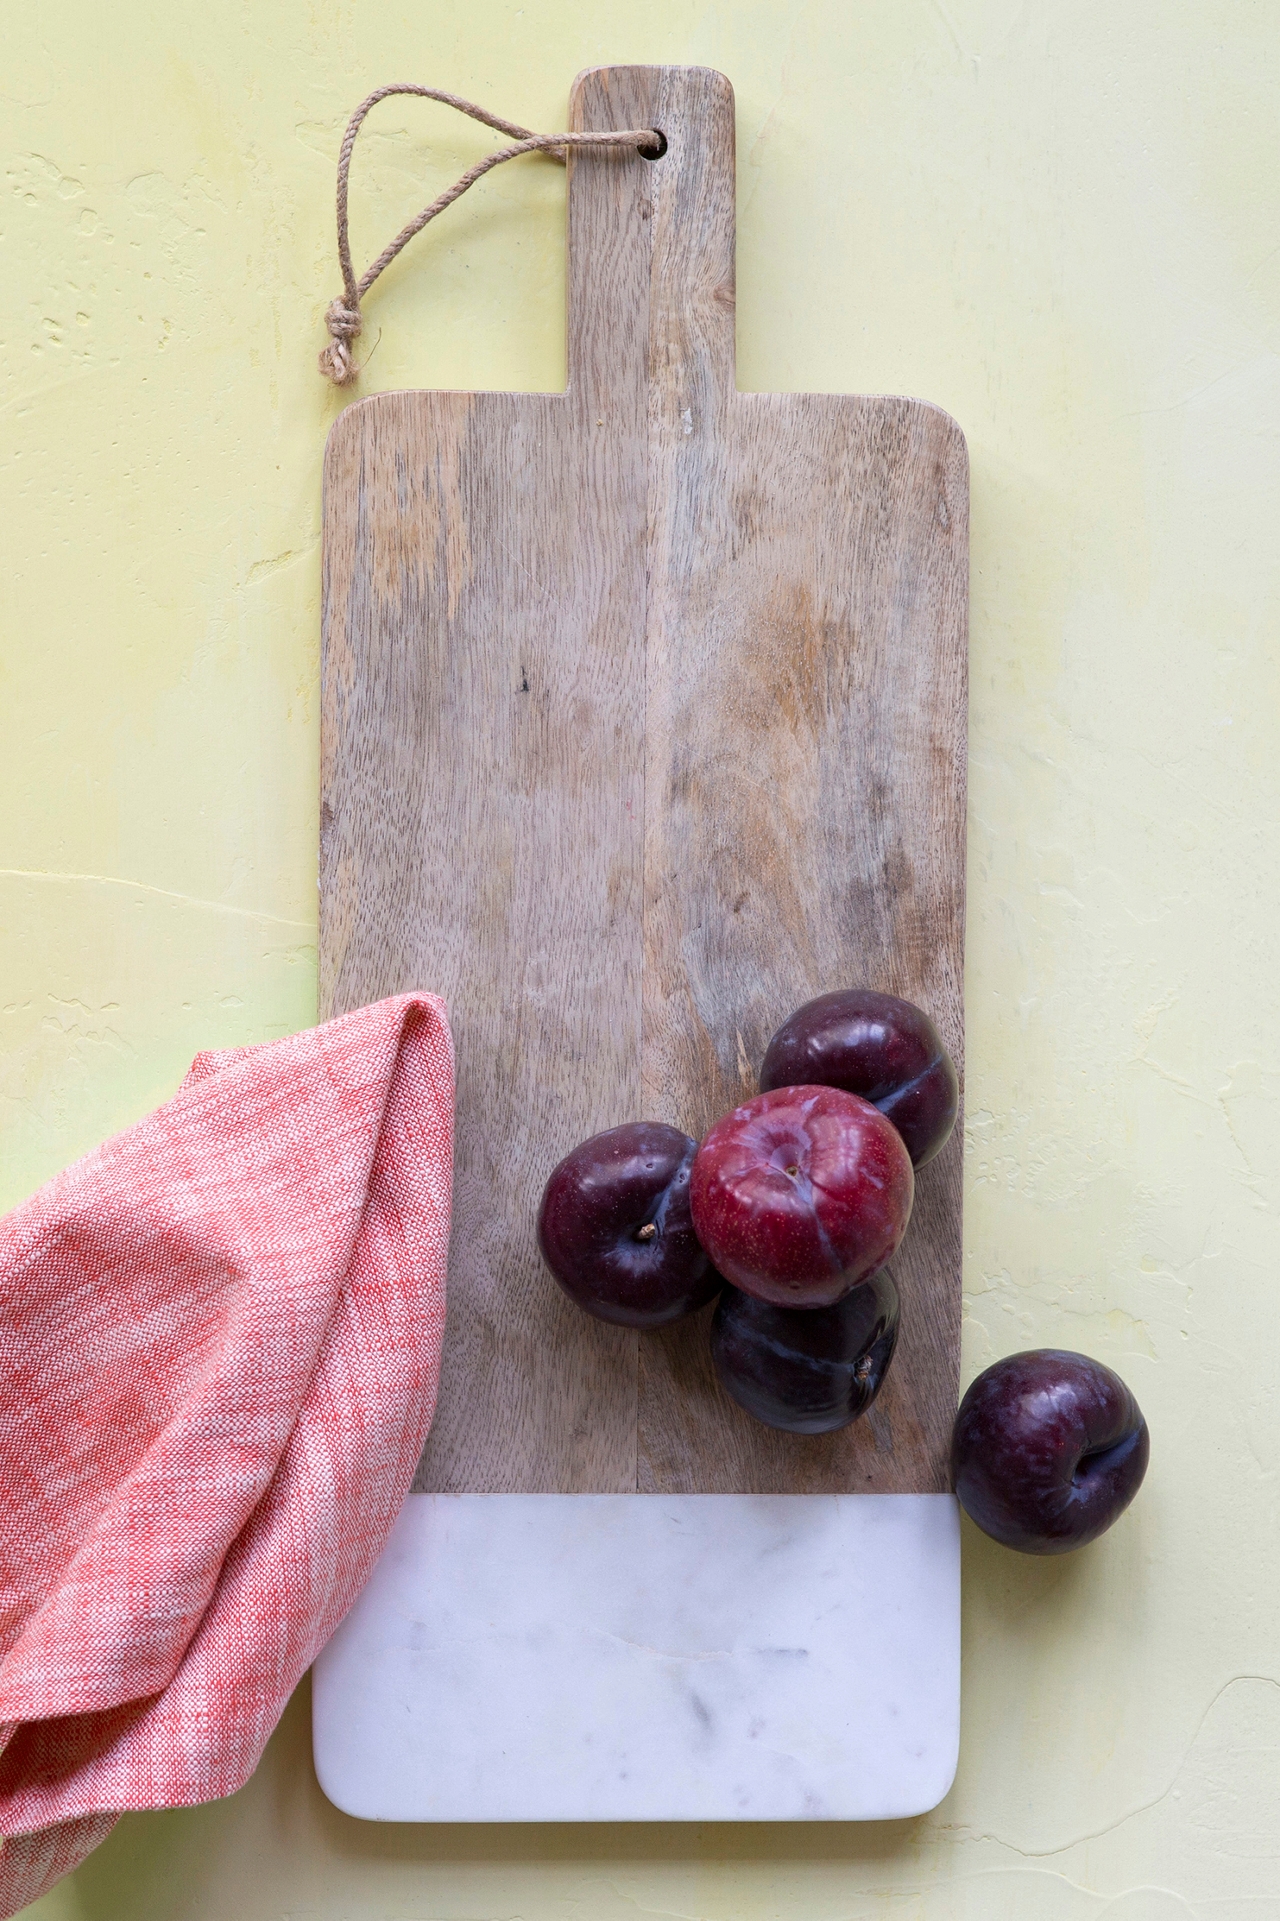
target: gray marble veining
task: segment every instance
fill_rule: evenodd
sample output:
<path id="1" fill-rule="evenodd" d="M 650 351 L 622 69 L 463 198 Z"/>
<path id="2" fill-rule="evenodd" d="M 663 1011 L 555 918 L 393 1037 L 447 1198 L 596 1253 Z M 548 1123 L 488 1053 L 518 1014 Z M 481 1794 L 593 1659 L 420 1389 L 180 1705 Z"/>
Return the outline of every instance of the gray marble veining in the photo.
<path id="1" fill-rule="evenodd" d="M 423 1495 L 410 1497 L 367 1588 L 316 1664 L 314 1694 L 315 1759 L 322 1788 L 342 1810 L 370 1819 L 439 1821 L 878 1819 L 912 1815 L 937 1805 L 954 1776 L 959 1730 L 959 1539 L 956 1503 L 947 1495 L 868 1496 Z"/>

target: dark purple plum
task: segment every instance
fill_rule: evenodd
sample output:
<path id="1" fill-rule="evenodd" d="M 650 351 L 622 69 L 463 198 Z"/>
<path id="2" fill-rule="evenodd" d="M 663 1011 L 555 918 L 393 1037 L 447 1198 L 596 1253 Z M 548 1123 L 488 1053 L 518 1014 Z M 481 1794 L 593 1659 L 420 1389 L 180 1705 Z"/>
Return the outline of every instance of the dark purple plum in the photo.
<path id="1" fill-rule="evenodd" d="M 896 1286 L 883 1269 L 830 1308 L 811 1310 L 782 1308 L 726 1285 L 712 1320 L 711 1343 L 714 1364 L 724 1388 L 749 1413 L 769 1426 L 797 1434 L 821 1434 L 844 1427 L 861 1415 L 878 1394 L 892 1357 L 898 1333 L 899 1305 Z"/>
<path id="2" fill-rule="evenodd" d="M 544 1259 L 562 1288 L 578 1305 L 605 1321 L 640 1329 L 661 1327 L 699 1308 L 715 1296 L 722 1284 L 693 1231 L 689 1199 L 690 1174 L 697 1143 L 673 1127 L 640 1121 L 616 1127 L 579 1144 L 557 1165 L 546 1184 L 538 1217 L 538 1240 Z"/>
<path id="3" fill-rule="evenodd" d="M 905 999 L 867 989 L 849 989 L 823 995 L 804 1004 L 777 1030 L 768 1046 L 759 1080 L 763 1091 L 797 1084 L 825 1084 L 843 1089 L 873 1103 L 899 1130 L 915 1167 L 922 1166 L 936 1154 L 952 1132 L 958 1109 L 958 1077 L 931 1018 Z"/>
<path id="4" fill-rule="evenodd" d="M 1144 1479 L 1149 1457 L 1149 1430 L 1129 1388 L 1110 1368 L 1076 1352 L 1047 1349 L 1022 1352 L 992 1364 L 972 1383 L 961 1403 L 953 1430 L 952 1469 L 957 1497 L 972 1520 L 996 1541 L 1023 1552 L 1044 1555 L 1068 1552 L 1100 1536 L 1128 1506 Z"/>
<path id="5" fill-rule="evenodd" d="M 811 1310 L 830 1306 L 889 1261 L 904 1234 L 913 1204 L 914 1178 L 909 1156 L 897 1131 L 868 1101 L 828 1086 L 788 1086 L 756 1097 L 717 1122 L 699 1146 L 692 1171 L 691 1200 L 695 1231 L 718 1271 L 738 1288 L 781 1306 Z"/>

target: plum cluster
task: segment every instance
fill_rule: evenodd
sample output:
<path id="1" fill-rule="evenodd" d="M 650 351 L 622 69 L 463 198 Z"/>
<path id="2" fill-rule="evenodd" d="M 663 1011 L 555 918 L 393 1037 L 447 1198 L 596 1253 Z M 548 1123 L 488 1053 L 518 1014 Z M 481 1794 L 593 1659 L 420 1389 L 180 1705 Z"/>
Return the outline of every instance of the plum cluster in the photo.
<path id="1" fill-rule="evenodd" d="M 606 1321 L 642 1329 L 663 1327 L 719 1297 L 710 1331 L 713 1362 L 727 1392 L 756 1419 L 789 1432 L 814 1435 L 844 1427 L 871 1405 L 883 1382 L 895 1349 L 900 1315 L 897 1291 L 885 1268 L 907 1231 L 917 1170 L 939 1151 L 954 1127 L 958 1100 L 957 1073 L 928 1015 L 908 1001 L 867 988 L 821 995 L 796 1011 L 773 1036 L 763 1062 L 760 1094 L 718 1121 L 700 1144 L 673 1127 L 643 1121 L 614 1128 L 579 1145 L 551 1172 L 537 1220 L 540 1249 L 554 1277 L 577 1304 Z"/>
<path id="2" fill-rule="evenodd" d="M 672 1126 L 640 1122 L 611 1129 L 579 1145 L 553 1169 L 537 1221 L 540 1246 L 553 1275 L 576 1303 L 604 1320 L 640 1329 L 660 1328 L 718 1299 L 709 1336 L 715 1369 L 732 1398 L 763 1423 L 798 1435 L 831 1432 L 857 1419 L 879 1392 L 894 1353 L 899 1323 L 899 1295 L 886 1267 L 908 1227 L 916 1172 L 936 1154 L 955 1126 L 957 1075 L 931 1020 L 919 1007 L 891 995 L 858 988 L 825 995 L 802 1005 L 775 1034 L 764 1057 L 760 1094 L 720 1120 L 699 1144 Z M 978 1526 L 1004 1545 L 1033 1554 L 1060 1554 L 1096 1538 L 1125 1510 L 1144 1478 L 1149 1455 L 1148 1427 L 1128 1387 L 1112 1370 L 1082 1354 L 1037 1349 L 1006 1357 L 984 1370 L 963 1397 L 953 1432 L 951 1467 L 957 1497 Z"/>

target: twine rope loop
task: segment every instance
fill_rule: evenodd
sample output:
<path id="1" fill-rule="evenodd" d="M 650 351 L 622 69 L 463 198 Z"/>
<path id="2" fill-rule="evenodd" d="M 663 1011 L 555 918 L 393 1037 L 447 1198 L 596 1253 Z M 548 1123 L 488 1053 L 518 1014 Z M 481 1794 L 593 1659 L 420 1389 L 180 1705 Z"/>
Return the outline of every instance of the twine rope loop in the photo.
<path id="1" fill-rule="evenodd" d="M 568 148 L 631 148 L 637 151 L 663 150 L 663 135 L 651 128 L 596 132 L 536 134 L 452 93 L 406 82 L 386 86 L 372 92 L 351 115 L 340 150 L 337 174 L 337 242 L 344 293 L 330 302 L 325 318 L 330 340 L 319 356 L 319 372 L 340 387 L 352 383 L 358 372 L 351 345 L 362 331 L 361 301 L 380 275 L 415 235 L 494 167 L 527 153 L 544 152 L 563 161 Z M 351 257 L 348 212 L 348 180 L 353 149 L 363 122 L 375 104 L 392 95 L 413 95 L 445 104 L 494 129 L 512 136 L 514 143 L 484 156 L 410 221 L 357 279 Z"/>

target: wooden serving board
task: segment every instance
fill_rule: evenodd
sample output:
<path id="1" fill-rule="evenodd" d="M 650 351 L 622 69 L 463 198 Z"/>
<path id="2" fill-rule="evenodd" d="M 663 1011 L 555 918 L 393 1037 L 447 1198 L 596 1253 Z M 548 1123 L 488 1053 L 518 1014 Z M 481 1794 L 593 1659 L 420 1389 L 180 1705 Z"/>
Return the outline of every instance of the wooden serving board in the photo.
<path id="1" fill-rule="evenodd" d="M 734 106 L 729 82 L 705 68 L 604 68 L 581 75 L 572 93 L 573 128 L 659 127 L 669 144 L 661 160 L 603 149 L 569 158 L 569 388 L 557 394 L 401 392 L 356 402 L 334 424 L 325 461 L 321 953 L 325 1014 L 415 987 L 448 997 L 459 1057 L 456 1198 L 441 1402 L 416 1486 L 441 1492 L 922 1493 L 942 1491 L 958 1379 L 961 1133 L 919 1176 L 912 1225 L 893 1270 L 902 1296 L 902 1340 L 884 1392 L 867 1418 L 831 1437 L 797 1440 L 754 1423 L 719 1390 L 709 1364 L 706 1315 L 646 1337 L 593 1321 L 569 1304 L 542 1267 L 533 1234 L 538 1199 L 552 1165 L 582 1137 L 635 1117 L 668 1121 L 695 1135 L 752 1093 L 768 1036 L 796 1005 L 822 990 L 868 983 L 924 1005 L 961 1061 L 966 735 L 967 468 L 964 438 L 946 413 L 912 398 L 738 393 L 734 359 Z"/>

